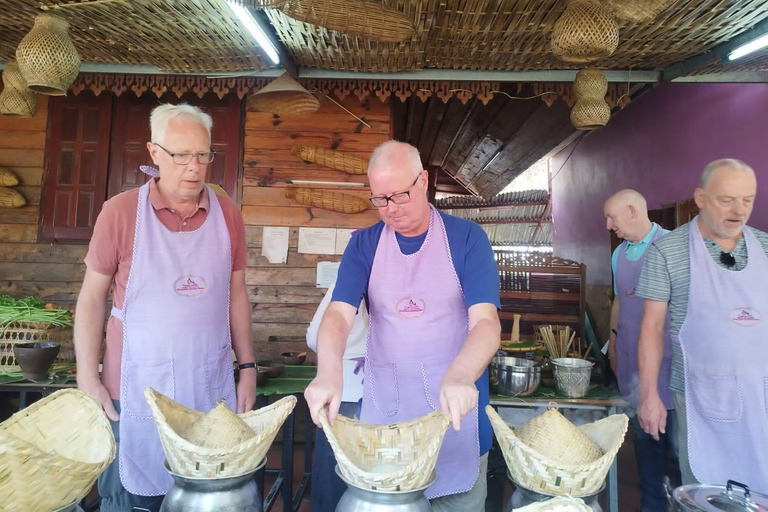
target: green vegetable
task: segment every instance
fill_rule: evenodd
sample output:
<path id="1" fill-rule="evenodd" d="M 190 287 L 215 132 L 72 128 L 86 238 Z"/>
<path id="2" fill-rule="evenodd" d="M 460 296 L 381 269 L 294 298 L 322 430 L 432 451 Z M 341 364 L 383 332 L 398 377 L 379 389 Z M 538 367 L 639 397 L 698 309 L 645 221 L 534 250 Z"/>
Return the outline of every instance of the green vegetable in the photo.
<path id="1" fill-rule="evenodd" d="M 72 317 L 68 310 L 60 308 L 49 309 L 45 309 L 45 302 L 36 297 L 29 296 L 23 299 L 15 300 L 9 296 L 5 295 L 0 297 L 0 339 L 9 326 L 16 322 L 35 322 L 46 323 L 56 327 L 73 326 Z"/>

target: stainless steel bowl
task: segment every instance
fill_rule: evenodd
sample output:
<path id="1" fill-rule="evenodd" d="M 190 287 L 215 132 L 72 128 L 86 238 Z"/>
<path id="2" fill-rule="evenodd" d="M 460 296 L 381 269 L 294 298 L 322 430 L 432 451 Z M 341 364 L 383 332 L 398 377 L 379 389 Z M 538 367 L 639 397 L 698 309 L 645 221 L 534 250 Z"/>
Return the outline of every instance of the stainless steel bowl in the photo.
<path id="1" fill-rule="evenodd" d="M 491 362 L 489 369 L 490 385 L 491 391 L 497 394 L 508 396 L 527 396 L 533 394 L 539 386 L 541 377 L 541 364 L 533 360 L 511 357 L 495 356 Z"/>

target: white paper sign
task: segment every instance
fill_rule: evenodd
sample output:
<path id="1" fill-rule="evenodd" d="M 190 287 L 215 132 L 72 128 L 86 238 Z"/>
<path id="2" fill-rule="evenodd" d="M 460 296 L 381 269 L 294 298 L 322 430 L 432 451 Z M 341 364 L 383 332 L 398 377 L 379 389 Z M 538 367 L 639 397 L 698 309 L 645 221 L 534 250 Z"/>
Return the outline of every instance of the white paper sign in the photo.
<path id="1" fill-rule="evenodd" d="M 323 261 L 317 264 L 316 285 L 317 288 L 328 288 L 336 279 L 340 262 Z"/>
<path id="2" fill-rule="evenodd" d="M 279 263 L 285 263 L 287 260 L 289 237 L 289 227 L 263 227 L 262 244 L 262 250 L 261 254 L 267 258 L 269 262 L 274 264 Z"/>
<path id="3" fill-rule="evenodd" d="M 336 229 L 335 254 L 342 255 L 355 229 Z"/>
<path id="4" fill-rule="evenodd" d="M 309 228 L 303 227 L 299 229 L 298 252 L 309 254 L 322 254 L 331 255 L 335 254 L 336 229 L 332 228 Z"/>

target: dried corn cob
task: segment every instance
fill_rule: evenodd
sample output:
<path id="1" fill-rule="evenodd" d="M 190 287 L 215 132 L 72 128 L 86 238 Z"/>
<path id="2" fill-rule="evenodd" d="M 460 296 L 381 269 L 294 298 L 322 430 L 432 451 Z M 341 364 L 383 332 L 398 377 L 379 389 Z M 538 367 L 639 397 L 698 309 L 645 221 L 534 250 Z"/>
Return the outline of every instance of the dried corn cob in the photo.
<path id="1" fill-rule="evenodd" d="M 368 209 L 368 203 L 363 199 L 356 196 L 330 190 L 314 190 L 309 188 L 297 187 L 297 188 L 288 188 L 285 196 L 299 203 L 315 207 L 343 213 L 357 213 L 362 212 Z"/>
<path id="2" fill-rule="evenodd" d="M 18 177 L 10 170 L 4 167 L 0 167 L 0 186 L 8 187 L 12 187 L 18 185 L 19 183 Z"/>
<path id="3" fill-rule="evenodd" d="M 350 154 L 340 151 L 326 149 L 308 145 L 292 145 L 291 153 L 298 156 L 306 161 L 313 162 L 327 167 L 346 172 L 350 174 L 357 174 L 361 175 L 366 174 L 368 166 L 368 161 Z"/>
<path id="4" fill-rule="evenodd" d="M 21 194 L 14 190 L 9 188 L 4 187 L 0 187 L 0 207 L 21 207 L 26 204 L 26 200 Z"/>

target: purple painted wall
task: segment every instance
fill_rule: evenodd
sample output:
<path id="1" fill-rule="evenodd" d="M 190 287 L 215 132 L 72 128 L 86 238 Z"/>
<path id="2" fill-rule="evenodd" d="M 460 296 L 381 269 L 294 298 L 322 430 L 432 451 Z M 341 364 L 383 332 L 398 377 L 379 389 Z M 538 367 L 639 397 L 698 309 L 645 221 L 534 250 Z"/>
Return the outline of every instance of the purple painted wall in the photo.
<path id="1" fill-rule="evenodd" d="M 554 254 L 586 263 L 588 285 L 607 285 L 611 283 L 610 260 L 610 238 L 602 211 L 603 202 L 615 191 L 625 188 L 634 188 L 646 197 L 650 209 L 692 197 L 703 167 L 712 160 L 729 157 L 741 159 L 754 168 L 758 179 L 758 193 L 755 207 L 749 225 L 768 231 L 768 84 L 665 84 L 644 95 L 616 115 L 606 127 L 595 131 L 561 151 L 551 161 L 554 233 Z"/>

